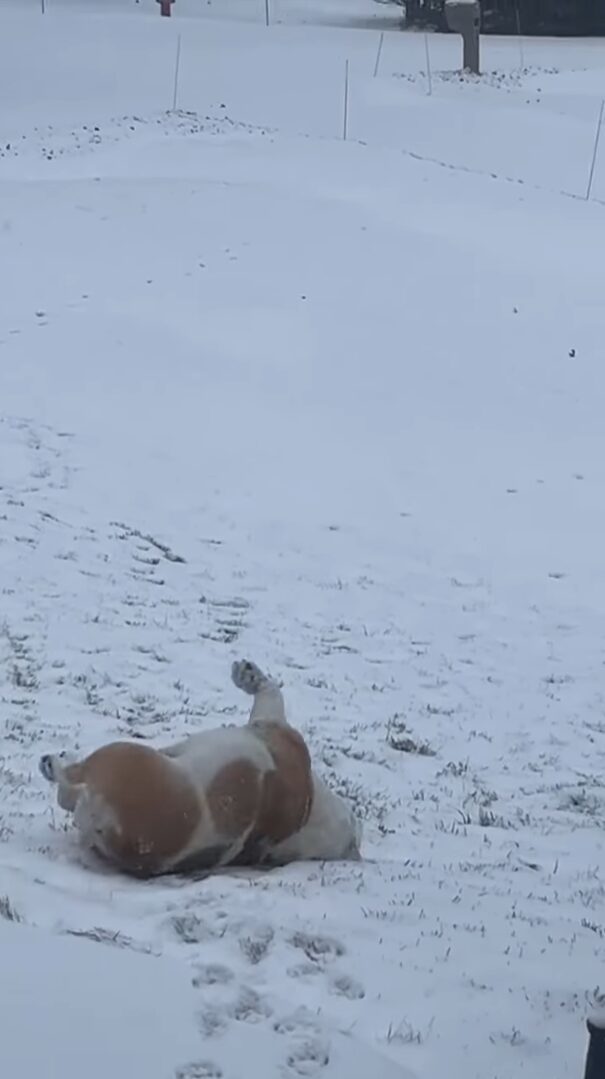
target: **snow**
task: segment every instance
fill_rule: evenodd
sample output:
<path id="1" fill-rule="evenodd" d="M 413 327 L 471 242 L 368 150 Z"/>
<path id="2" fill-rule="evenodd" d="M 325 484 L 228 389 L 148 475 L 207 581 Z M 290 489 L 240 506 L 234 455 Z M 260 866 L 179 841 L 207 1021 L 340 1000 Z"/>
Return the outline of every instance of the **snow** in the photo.
<path id="1" fill-rule="evenodd" d="M 177 0 L 172 20 L 160 19 L 154 2 L 49 0 L 44 19 L 37 3 L 3 1 L 0 46 L 0 361 L 0 555 L 3 607 L 0 640 L 0 932 L 10 976 L 2 981 L 11 1075 L 47 1074 L 42 1052 L 61 1062 L 61 1076 L 104 1075 L 279 1077 L 535 1079 L 582 1074 L 586 1016 L 601 1007 L 605 929 L 603 870 L 604 635 L 603 486 L 605 479 L 602 280 L 605 165 L 602 139 L 589 201 L 586 194 L 604 82 L 605 50 L 599 41 L 483 39 L 483 78 L 459 77 L 460 39 L 431 35 L 432 95 L 427 95 L 424 36 L 394 32 L 401 11 L 369 0 L 273 0 L 271 26 L 245 2 Z M 248 655 L 282 679 L 292 719 L 306 732 L 319 770 L 356 804 L 365 824 L 365 861 L 142 883 L 117 876 L 81 851 L 36 768 L 39 754 L 133 735 L 159 744 L 246 714 L 228 675 L 232 658 Z M 342 141 L 345 60 L 350 71 L 348 140 Z M 172 110 L 178 34 L 181 48 L 176 110 Z"/>
<path id="2" fill-rule="evenodd" d="M 3 994 L 3 1065 L 20 1079 L 46 1075 L 85 1075 L 93 1079 L 107 1079 L 107 1075 L 143 1074 L 150 1079 L 162 1079 L 174 1072 L 174 1052 L 184 1053 L 185 1060 L 199 1049 L 199 1034 L 194 1020 L 195 994 L 185 970 L 177 961 L 135 954 L 120 949 L 119 942 L 103 947 L 84 939 L 49 934 L 30 927 L 16 926 L 1 922 L 0 927 L 3 967 L 11 990 Z M 157 1003 L 166 996 L 173 1004 L 166 1012 Z M 119 983 L 120 993 L 112 992 L 114 981 Z M 124 1001 L 129 1009 L 125 1023 Z"/>

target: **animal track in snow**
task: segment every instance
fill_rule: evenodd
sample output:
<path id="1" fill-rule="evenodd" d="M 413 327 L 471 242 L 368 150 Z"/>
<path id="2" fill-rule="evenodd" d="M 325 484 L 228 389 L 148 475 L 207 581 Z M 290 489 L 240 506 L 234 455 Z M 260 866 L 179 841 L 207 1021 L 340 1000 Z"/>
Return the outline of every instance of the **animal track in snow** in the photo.
<path id="1" fill-rule="evenodd" d="M 305 1008 L 299 1008 L 294 1012 L 279 1019 L 272 1026 L 277 1034 L 288 1036 L 293 1041 L 287 1054 L 284 1069 L 285 1074 L 293 1073 L 302 1076 L 313 1076 L 329 1063 L 329 1042 L 318 1019 Z"/>
<path id="2" fill-rule="evenodd" d="M 272 1015 L 272 1010 L 266 1000 L 261 997 L 256 991 L 248 987 L 242 987 L 236 1001 L 229 1007 L 228 1012 L 231 1017 L 239 1022 L 244 1022 L 255 1023 L 268 1018 Z"/>
<path id="3" fill-rule="evenodd" d="M 214 1006 L 208 1006 L 199 1013 L 198 1018 L 200 1031 L 205 1038 L 209 1038 L 222 1032 L 228 1026 L 228 1019 L 224 1009 Z"/>
<path id="4" fill-rule="evenodd" d="M 288 1070 L 299 1076 L 312 1076 L 316 1074 L 329 1064 L 329 1044 L 326 1038 L 317 1036 L 305 1040 L 290 1051 L 286 1060 L 286 1066 Z"/>
<path id="5" fill-rule="evenodd" d="M 222 929 L 207 923 L 198 916 L 192 912 L 186 912 L 180 915 L 176 915 L 171 918 L 170 923 L 177 937 L 186 944 L 198 944 L 222 936 Z"/>
<path id="6" fill-rule="evenodd" d="M 244 955 L 252 965 L 256 965 L 266 958 L 275 936 L 273 928 L 268 925 L 251 928 L 253 929 L 239 937 L 239 945 L 241 950 Z"/>
<path id="7" fill-rule="evenodd" d="M 308 1038 L 311 1034 L 318 1035 L 321 1033 L 321 1028 L 319 1023 L 315 1016 L 305 1008 L 301 1007 L 295 1011 L 282 1017 L 274 1022 L 273 1028 L 276 1033 L 283 1035 L 300 1035 Z"/>
<path id="8" fill-rule="evenodd" d="M 344 946 L 336 939 L 299 931 L 291 939 L 291 945 L 302 950 L 310 961 L 322 964 L 344 955 L 346 950 Z"/>
<path id="9" fill-rule="evenodd" d="M 198 1061 L 187 1064 L 176 1069 L 174 1079 L 222 1079 L 223 1073 L 221 1068 L 216 1064 L 210 1061 Z"/>
<path id="10" fill-rule="evenodd" d="M 333 994 L 342 996 L 350 1000 L 359 1000 L 365 998 L 365 990 L 359 981 L 345 974 L 334 976 L 330 981 L 330 990 Z"/>
<path id="11" fill-rule="evenodd" d="M 234 976 L 233 972 L 226 967 L 219 964 L 207 964 L 196 968 L 196 972 L 192 980 L 193 986 L 197 988 L 202 986 L 225 985 L 233 981 Z"/>
<path id="12" fill-rule="evenodd" d="M 322 968 L 313 962 L 307 962 L 291 967 L 289 967 L 286 972 L 289 977 L 296 978 L 302 978 L 313 977 L 322 974 Z"/>

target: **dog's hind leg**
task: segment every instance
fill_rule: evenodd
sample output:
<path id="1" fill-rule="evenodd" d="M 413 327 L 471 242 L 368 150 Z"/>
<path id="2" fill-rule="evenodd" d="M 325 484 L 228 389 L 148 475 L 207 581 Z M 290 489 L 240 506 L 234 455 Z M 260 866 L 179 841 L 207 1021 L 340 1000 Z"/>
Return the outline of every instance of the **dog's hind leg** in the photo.
<path id="1" fill-rule="evenodd" d="M 263 673 L 257 665 L 247 659 L 232 663 L 232 679 L 237 688 L 254 697 L 253 703 L 249 719 L 250 724 L 262 722 L 267 723 L 275 723 L 287 725 L 284 700 L 281 689 L 275 681 Z"/>

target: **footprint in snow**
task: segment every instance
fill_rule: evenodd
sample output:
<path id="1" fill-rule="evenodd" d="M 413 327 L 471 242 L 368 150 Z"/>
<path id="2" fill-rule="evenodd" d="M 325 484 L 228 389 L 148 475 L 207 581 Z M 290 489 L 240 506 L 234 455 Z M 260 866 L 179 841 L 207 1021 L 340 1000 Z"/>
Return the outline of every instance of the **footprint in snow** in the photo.
<path id="1" fill-rule="evenodd" d="M 234 1019 L 239 1022 L 256 1023 L 271 1016 L 272 1010 L 266 1001 L 257 993 L 252 989 L 247 987 L 243 987 L 235 1001 L 228 1010 L 228 1014 Z"/>
<path id="2" fill-rule="evenodd" d="M 273 1027 L 274 1031 L 280 1035 L 301 1036 L 306 1040 L 321 1036 L 321 1027 L 316 1017 L 309 1011 L 302 1006 L 292 1013 L 284 1016 L 274 1022 Z"/>
<path id="3" fill-rule="evenodd" d="M 197 1061 L 185 1065 L 176 1069 L 174 1075 L 174 1079 L 222 1079 L 223 1073 L 221 1067 L 210 1061 Z"/>
<path id="4" fill-rule="evenodd" d="M 319 1036 L 306 1040 L 293 1048 L 287 1056 L 286 1065 L 286 1071 L 299 1076 L 313 1076 L 329 1064 L 329 1044 L 326 1038 Z"/>
<path id="5" fill-rule="evenodd" d="M 226 967 L 219 964 L 209 964 L 198 967 L 192 981 L 193 986 L 197 988 L 208 985 L 223 985 L 227 984 L 233 980 L 234 976 L 233 972 Z"/>
<path id="6" fill-rule="evenodd" d="M 360 982 L 345 974 L 341 974 L 331 979 L 330 986 L 330 991 L 334 994 L 342 996 L 350 1000 L 362 1000 L 365 996 L 365 990 Z"/>
<path id="7" fill-rule="evenodd" d="M 344 945 L 334 938 L 302 932 L 297 932 L 290 941 L 293 946 L 302 950 L 310 961 L 320 963 L 333 960 L 344 955 L 346 951 Z"/>

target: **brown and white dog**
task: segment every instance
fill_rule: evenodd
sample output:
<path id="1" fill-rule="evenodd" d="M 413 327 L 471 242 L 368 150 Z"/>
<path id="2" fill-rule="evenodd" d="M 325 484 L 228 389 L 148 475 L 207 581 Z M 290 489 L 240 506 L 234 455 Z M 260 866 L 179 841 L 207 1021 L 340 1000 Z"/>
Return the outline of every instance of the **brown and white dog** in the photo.
<path id="1" fill-rule="evenodd" d="M 246 727 L 223 727 L 199 733 L 160 751 L 137 742 L 113 742 L 78 762 L 66 754 L 42 756 L 39 769 L 48 781 L 58 785 L 58 804 L 73 815 L 83 843 L 126 872 L 144 877 L 173 872 L 209 870 L 228 865 L 281 865 L 298 860 L 358 859 L 362 827 L 347 804 L 313 772 L 308 749 L 302 735 L 288 724 L 281 689 L 251 661 L 234 662 L 231 676 L 236 686 L 255 698 Z"/>

